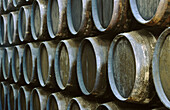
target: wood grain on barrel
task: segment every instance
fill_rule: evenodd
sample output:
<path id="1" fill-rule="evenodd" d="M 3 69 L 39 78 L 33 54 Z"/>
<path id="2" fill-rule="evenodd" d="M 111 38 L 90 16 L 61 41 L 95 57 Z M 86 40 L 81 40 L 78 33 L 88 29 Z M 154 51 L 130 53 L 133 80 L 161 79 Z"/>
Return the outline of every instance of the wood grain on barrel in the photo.
<path id="1" fill-rule="evenodd" d="M 67 82 L 68 84 L 69 76 L 69 68 L 70 70 L 69 66 L 70 68 L 69 62 L 69 58 L 67 49 L 65 45 L 63 43 L 62 46 L 60 48 L 59 65 L 60 69 L 59 68 L 60 72 L 60 76 L 64 87 L 65 85 L 66 87 Z"/>
<path id="2" fill-rule="evenodd" d="M 150 20 L 155 14 L 157 10 L 158 6 L 160 2 L 160 0 L 136 0 L 136 5 L 137 3 L 138 10 L 140 14 L 143 18 L 143 19 L 148 20 Z"/>
<path id="3" fill-rule="evenodd" d="M 82 14 L 83 7 L 82 0 L 71 0 L 71 11 L 72 21 L 75 31 L 78 31 L 81 25 L 82 20 L 82 16 L 83 12 Z"/>
<path id="4" fill-rule="evenodd" d="M 40 46 L 40 60 L 41 64 L 40 62 L 41 68 L 43 79 L 45 82 L 47 81 L 49 68 L 49 62 L 48 58 L 49 60 L 48 56 L 47 49 L 44 44 Z"/>
<path id="5" fill-rule="evenodd" d="M 91 92 L 93 90 L 96 79 L 96 70 L 97 72 L 96 68 L 97 70 L 96 65 L 96 60 L 98 59 L 96 59 L 92 44 L 91 43 L 87 41 L 84 46 L 82 50 L 82 54 L 81 59 L 82 65 L 81 63 L 82 68 L 83 80 L 85 86 L 88 92 Z"/>
<path id="6" fill-rule="evenodd" d="M 32 64 L 33 66 L 32 59 L 32 54 L 30 53 L 32 53 L 29 46 L 27 46 L 26 49 L 26 68 L 28 79 L 31 80 L 32 74 Z"/>
<path id="7" fill-rule="evenodd" d="M 58 28 L 59 22 L 59 12 L 58 1 L 56 0 L 51 0 L 53 1 L 51 5 L 52 5 L 51 8 L 51 20 L 53 32 L 55 34 L 59 33 L 58 32 L 58 30 L 59 26 Z"/>
<path id="8" fill-rule="evenodd" d="M 127 98 L 131 93 L 134 85 L 136 73 L 135 75 L 135 60 L 133 50 L 129 41 L 125 38 L 121 38 L 117 43 L 114 51 L 113 61 L 114 77 L 117 88 L 121 95 L 125 98 Z"/>
<path id="9" fill-rule="evenodd" d="M 114 3 L 112 2 L 115 0 L 96 0 L 97 2 L 97 7 L 99 20 L 101 24 L 104 28 L 107 28 L 110 23 L 110 21 L 112 17 L 113 11 L 113 7 Z"/>
<path id="10" fill-rule="evenodd" d="M 39 34 L 40 30 L 41 24 L 40 9 L 38 3 L 36 1 L 35 7 L 34 18 L 34 22 L 35 32 L 36 36 L 39 36 L 40 32 Z"/>
<path id="11" fill-rule="evenodd" d="M 170 35 L 168 35 L 165 40 L 162 47 L 160 54 L 159 65 L 160 71 L 159 69 L 160 74 L 160 78 L 164 92 L 167 96 L 167 97 L 170 101 L 170 85 L 169 81 L 170 75 Z"/>

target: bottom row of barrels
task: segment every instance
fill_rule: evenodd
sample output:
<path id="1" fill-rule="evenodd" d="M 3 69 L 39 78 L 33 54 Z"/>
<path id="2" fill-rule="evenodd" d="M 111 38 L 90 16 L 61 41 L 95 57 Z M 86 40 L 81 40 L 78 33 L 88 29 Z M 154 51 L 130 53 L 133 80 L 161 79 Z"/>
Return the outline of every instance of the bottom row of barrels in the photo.
<path id="1" fill-rule="evenodd" d="M 23 86 L 19 87 L 18 85 L 14 84 L 9 84 L 6 82 L 1 82 L 0 85 L 0 109 L 3 110 L 159 110 L 159 109 L 153 109 L 149 109 L 147 105 L 139 105 L 121 102 L 115 101 L 103 103 L 102 104 L 97 101 L 98 100 L 92 99 L 92 100 L 84 96 L 80 97 L 73 97 L 63 92 L 58 92 L 52 93 L 40 87 L 31 89 L 31 88 L 27 86 Z M 160 109 L 161 110 L 166 110 L 166 108 L 162 107 L 164 108 L 160 108 Z"/>
<path id="2" fill-rule="evenodd" d="M 170 108 L 170 92 L 169 79 L 170 67 L 169 69 L 170 62 L 169 57 L 170 59 L 170 39 L 169 35 L 170 31 L 170 26 L 159 37 L 146 30 L 141 30 L 123 33 L 116 36 L 111 37 L 108 35 L 99 36 L 82 39 L 71 39 L 59 41 L 50 41 L 29 43 L 25 45 L 22 45 L 14 47 L 7 47 L 3 49 L 2 55 L 0 59 L 2 68 L 0 68 L 1 81 L 7 81 L 11 83 L 19 84 L 24 85 L 30 85 L 39 86 L 50 89 L 54 89 L 57 91 L 64 90 L 62 91 L 72 92 L 76 95 L 81 93 L 87 96 L 93 96 L 96 98 L 109 99 L 113 99 L 109 96 L 114 96 L 121 101 L 134 103 L 147 104 L 151 102 L 157 93 L 161 101 L 167 108 Z M 156 89 L 155 93 L 154 85 Z"/>

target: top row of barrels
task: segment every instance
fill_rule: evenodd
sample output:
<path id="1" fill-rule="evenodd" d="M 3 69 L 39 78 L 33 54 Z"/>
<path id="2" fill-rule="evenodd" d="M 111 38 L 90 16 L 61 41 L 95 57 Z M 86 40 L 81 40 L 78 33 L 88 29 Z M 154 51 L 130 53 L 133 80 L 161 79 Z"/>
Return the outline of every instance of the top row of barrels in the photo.
<path id="1" fill-rule="evenodd" d="M 4 38 L 8 35 L 14 37 L 9 39 L 16 39 L 18 34 L 18 40 L 21 32 L 24 36 L 23 39 L 29 39 L 27 42 L 31 40 L 46 40 L 56 38 L 61 38 L 74 37 L 71 35 L 76 35 L 80 37 L 87 36 L 94 36 L 102 32 L 108 32 L 117 33 L 121 31 L 132 30 L 130 29 L 136 28 L 143 24 L 147 26 L 151 26 L 170 27 L 170 0 L 148 0 L 116 0 L 0 0 L 0 8 L 1 18 L 1 22 L 0 26 L 1 34 Z M 26 4 L 33 4 L 28 8 L 24 8 Z M 7 18 L 1 16 L 6 15 L 7 14 Z M 15 14 L 16 10 L 18 13 L 18 15 Z M 12 42 L 8 44 L 16 44 Z M 17 11 L 20 7 L 20 12 Z M 131 6 L 131 11 L 129 10 Z"/>

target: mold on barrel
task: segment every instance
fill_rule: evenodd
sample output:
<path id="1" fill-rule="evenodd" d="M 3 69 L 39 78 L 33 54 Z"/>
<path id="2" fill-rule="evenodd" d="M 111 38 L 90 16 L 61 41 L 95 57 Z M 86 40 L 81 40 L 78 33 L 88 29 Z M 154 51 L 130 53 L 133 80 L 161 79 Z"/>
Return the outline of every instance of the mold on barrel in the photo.
<path id="1" fill-rule="evenodd" d="M 109 50 L 108 63 L 108 77 L 110 86 L 112 90 L 112 91 L 117 98 L 122 101 L 126 101 L 136 103 L 149 103 L 152 99 L 154 96 L 155 92 L 153 91 L 153 87 L 151 75 L 152 70 L 151 67 L 152 57 L 154 48 L 156 41 L 155 37 L 149 32 L 144 30 L 140 30 L 138 31 L 134 31 L 127 33 L 122 33 L 116 36 L 113 40 Z"/>

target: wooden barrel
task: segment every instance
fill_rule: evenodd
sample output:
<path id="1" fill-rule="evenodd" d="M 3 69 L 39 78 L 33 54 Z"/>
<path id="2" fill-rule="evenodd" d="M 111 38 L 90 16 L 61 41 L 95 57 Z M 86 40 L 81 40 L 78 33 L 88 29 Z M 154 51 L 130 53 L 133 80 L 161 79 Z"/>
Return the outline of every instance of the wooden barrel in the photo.
<path id="1" fill-rule="evenodd" d="M 37 60 L 38 77 L 40 83 L 42 87 L 53 88 L 58 89 L 55 77 L 54 66 L 55 52 L 58 42 L 59 41 L 45 41 L 40 44 L 39 49 Z"/>
<path id="2" fill-rule="evenodd" d="M 20 8 L 22 6 L 32 4 L 33 0 L 13 0 L 13 6 L 16 8 Z"/>
<path id="3" fill-rule="evenodd" d="M 160 26 L 168 26 L 166 27 L 170 26 L 170 1 L 168 0 L 150 0 L 152 1 L 144 0 L 130 0 L 130 5 L 133 15 L 135 18 L 139 23 L 151 26 L 159 25 Z"/>
<path id="4" fill-rule="evenodd" d="M 67 0 L 48 0 L 47 18 L 48 31 L 50 35 L 51 38 L 62 37 L 68 37 L 69 32 L 68 32 L 69 30 L 68 29 L 66 15 L 67 17 L 66 12 Z"/>
<path id="5" fill-rule="evenodd" d="M 30 88 L 27 86 L 21 86 L 18 93 L 18 110 L 30 110 L 30 100 L 31 92 L 31 88 Z"/>
<path id="6" fill-rule="evenodd" d="M 5 13 L 9 13 L 10 11 L 14 11 L 15 9 L 13 4 L 13 0 L 3 0 L 3 9 Z"/>
<path id="7" fill-rule="evenodd" d="M 153 52 L 156 40 L 154 36 L 149 32 L 144 30 L 140 30 L 138 31 L 134 31 L 127 33 L 122 33 L 116 36 L 113 40 L 109 50 L 108 63 L 108 76 L 111 89 L 114 94 L 119 100 L 124 101 L 140 103 L 149 103 L 152 99 L 155 93 L 153 87 L 151 74 L 152 72 L 151 64 Z"/>
<path id="8" fill-rule="evenodd" d="M 122 102 L 115 100 L 115 101 L 104 103 L 99 105 L 96 110 L 150 110 L 148 105 L 133 104 L 129 103 Z"/>
<path id="9" fill-rule="evenodd" d="M 78 49 L 79 45 L 81 40 L 79 39 L 70 39 L 66 40 L 63 40 L 59 42 L 56 49 L 55 62 L 55 74 L 57 83 L 61 90 L 66 90 L 74 92 L 74 94 L 75 94 L 81 91 L 78 85 L 77 76 L 76 65 Z"/>
<path id="10" fill-rule="evenodd" d="M 93 19 L 92 21 L 91 5 L 91 1 L 93 0 L 68 0 L 67 7 L 67 21 L 70 32 L 74 35 L 83 36 L 91 36 L 96 32 L 93 32 L 97 29 L 94 26 Z"/>
<path id="11" fill-rule="evenodd" d="M 27 85 L 28 84 L 34 84 L 34 86 L 37 85 L 39 85 L 37 71 L 37 64 L 38 48 L 40 43 L 36 42 L 37 43 L 29 43 L 25 45 L 23 56 L 23 71 L 24 79 Z"/>
<path id="12" fill-rule="evenodd" d="M 31 11 L 32 5 L 27 5 L 29 6 L 22 6 L 19 11 L 18 24 L 18 28 L 19 38 L 21 42 L 28 42 L 33 41 L 33 38 L 31 32 Z"/>
<path id="13" fill-rule="evenodd" d="M 17 45 L 19 46 L 15 46 L 13 50 L 12 61 L 12 76 L 15 83 L 25 84 L 23 83 L 25 83 L 23 73 L 23 66 L 22 68 L 23 64 L 23 54 L 25 45 Z"/>
<path id="14" fill-rule="evenodd" d="M 4 48 L 2 46 L 0 49 L 0 81 L 3 81 L 4 79 L 2 70 L 3 60 L 3 56 Z"/>
<path id="15" fill-rule="evenodd" d="M 48 97 L 50 94 L 50 92 L 49 91 L 45 91 L 41 88 L 34 88 L 31 93 L 30 102 L 30 110 L 46 110 L 46 108 Z"/>
<path id="16" fill-rule="evenodd" d="M 68 105 L 67 110 L 96 110 L 96 109 L 98 105 L 98 103 L 94 101 L 91 101 L 85 98 L 81 97 L 75 97 L 77 98 L 72 98 Z"/>
<path id="17" fill-rule="evenodd" d="M 12 76 L 11 71 L 12 71 L 11 68 L 12 55 L 13 47 L 6 47 L 4 50 L 3 54 L 2 65 L 3 77 L 5 80 L 9 80 L 12 78 L 11 74 Z"/>
<path id="18" fill-rule="evenodd" d="M 9 85 L 7 82 L 1 82 L 0 85 L 0 92 L 1 90 L 0 95 L 0 106 L 1 104 L 0 109 L 3 110 L 7 110 L 8 108 L 7 103 L 8 105 L 7 98 L 7 97 Z"/>
<path id="19" fill-rule="evenodd" d="M 15 84 L 10 84 L 9 87 L 8 96 L 7 94 L 8 102 L 8 110 L 18 110 L 18 96 L 19 86 Z"/>
<path id="20" fill-rule="evenodd" d="M 79 47 L 77 58 L 77 72 L 78 82 L 82 92 L 86 95 L 93 95 L 97 97 L 100 96 L 104 95 L 106 92 L 109 86 L 108 87 L 107 72 L 107 59 L 109 47 L 111 40 L 109 39 L 103 38 L 100 36 L 101 37 L 97 37 L 87 38 L 82 41 Z M 105 37 L 107 36 L 102 36 Z"/>
<path id="21" fill-rule="evenodd" d="M 9 41 L 8 40 L 8 30 L 7 32 L 8 28 L 7 30 L 8 25 L 7 27 L 8 21 L 8 14 L 3 14 L 5 15 L 1 15 L 0 18 L 1 20 L 0 25 L 0 29 L 1 43 L 0 41 L 1 45 L 8 45 Z"/>
<path id="22" fill-rule="evenodd" d="M 101 32 L 113 31 L 117 31 L 121 29 L 128 28 L 126 27 L 127 23 L 126 23 L 128 19 L 127 20 L 128 6 L 128 0 L 92 0 L 92 10 L 93 20 L 97 29 Z"/>
<path id="23" fill-rule="evenodd" d="M 56 93 L 52 93 L 48 98 L 46 110 L 67 110 L 67 107 L 69 102 L 71 98 L 62 94 L 63 93 L 57 92 Z"/>
<path id="24" fill-rule="evenodd" d="M 166 107 L 170 109 L 170 85 L 169 81 L 170 75 L 170 27 L 169 27 L 160 35 L 155 48 L 153 59 L 152 65 L 153 71 L 153 78 L 155 87 L 158 95 L 161 101 Z"/>
<path id="25" fill-rule="evenodd" d="M 32 35 L 34 40 L 46 40 L 50 38 L 48 33 L 47 24 L 47 2 L 49 1 L 45 0 L 35 0 L 33 3 L 31 13 L 31 29 Z"/>
<path id="26" fill-rule="evenodd" d="M 16 44 L 20 43 L 18 31 L 18 11 L 14 11 L 16 12 L 10 12 L 8 16 L 8 36 L 9 44 Z"/>

